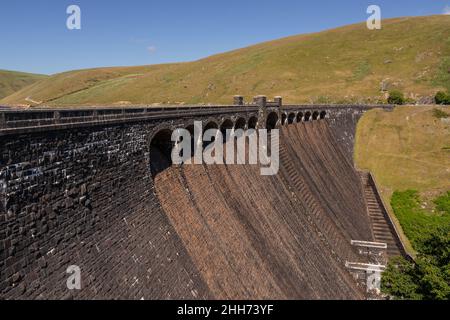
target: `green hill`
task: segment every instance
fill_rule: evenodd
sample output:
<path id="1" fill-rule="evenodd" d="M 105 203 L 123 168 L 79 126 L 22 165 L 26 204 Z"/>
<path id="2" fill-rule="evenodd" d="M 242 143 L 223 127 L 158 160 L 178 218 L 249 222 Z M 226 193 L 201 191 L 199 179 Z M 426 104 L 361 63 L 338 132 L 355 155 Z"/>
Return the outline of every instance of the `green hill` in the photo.
<path id="1" fill-rule="evenodd" d="M 55 75 L 11 95 L 0 102 L 10 104 L 25 103 L 27 98 L 49 105 L 105 104 L 124 103 L 140 104 L 163 103 L 229 103 L 234 94 L 244 94 L 247 100 L 260 93 L 270 96 L 281 95 L 288 102 L 373 102 L 384 100 L 386 93 L 381 91 L 382 82 L 384 89 L 399 89 L 412 97 L 432 96 L 439 89 L 450 89 L 450 16 L 434 16 L 390 19 L 383 21 L 383 29 L 370 31 L 364 23 L 348 26 L 313 34 L 299 35 L 268 42 L 186 63 L 133 67 L 107 68 L 73 71 Z"/>
<path id="2" fill-rule="evenodd" d="M 12 71 L 0 70 L 0 99 L 8 96 L 38 81 L 46 78 L 48 76 L 42 75 L 34 74 L 18 72 Z"/>

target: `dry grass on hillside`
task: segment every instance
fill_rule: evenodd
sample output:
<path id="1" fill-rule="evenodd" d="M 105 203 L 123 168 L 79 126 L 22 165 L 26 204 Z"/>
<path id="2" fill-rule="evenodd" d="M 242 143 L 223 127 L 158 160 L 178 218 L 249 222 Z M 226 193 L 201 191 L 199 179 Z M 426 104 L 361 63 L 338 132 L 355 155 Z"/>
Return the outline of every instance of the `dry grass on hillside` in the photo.
<path id="1" fill-rule="evenodd" d="M 393 191 L 403 191 L 408 189 L 419 190 L 425 206 L 433 206 L 432 199 L 445 192 L 450 190 L 450 117 L 436 117 L 436 110 L 440 110 L 450 115 L 450 107 L 414 106 L 396 107 L 393 112 L 388 112 L 377 109 L 366 113 L 358 123 L 355 151 L 355 161 L 358 168 L 367 169 L 373 172 L 381 188 L 382 195 L 386 205 L 390 206 L 390 201 Z M 429 208 L 431 212 L 433 208 Z"/>
<path id="2" fill-rule="evenodd" d="M 243 94 L 247 100 L 258 94 L 270 96 L 281 95 L 287 103 L 310 102 L 375 102 L 384 100 L 386 94 L 380 91 L 382 82 L 387 89 L 400 89 L 410 96 L 431 96 L 438 90 L 449 87 L 450 77 L 447 71 L 450 66 L 450 17 L 441 15 L 437 16 L 392 19 L 383 21 L 383 30 L 369 31 L 364 24 L 357 24 L 313 34 L 293 36 L 213 56 L 197 61 L 185 63 L 136 67 L 108 68 L 74 71 L 58 74 L 5 98 L 2 103 L 14 104 L 21 103 L 28 97 L 45 105 L 60 106 L 90 104 L 119 104 L 188 103 L 228 103 L 234 94 Z"/>

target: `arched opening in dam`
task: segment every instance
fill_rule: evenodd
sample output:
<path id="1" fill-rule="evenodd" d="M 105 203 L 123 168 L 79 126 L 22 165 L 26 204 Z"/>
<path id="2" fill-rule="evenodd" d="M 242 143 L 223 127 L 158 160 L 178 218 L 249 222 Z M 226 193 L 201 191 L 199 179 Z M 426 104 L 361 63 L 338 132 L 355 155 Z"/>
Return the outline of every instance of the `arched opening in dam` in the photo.
<path id="1" fill-rule="evenodd" d="M 287 116 L 285 113 L 282 113 L 281 125 L 285 125 L 286 124 Z"/>
<path id="2" fill-rule="evenodd" d="M 267 130 L 271 131 L 269 130 L 275 129 L 278 121 L 278 116 L 276 112 L 271 112 L 268 116 L 267 118 L 266 125 Z M 284 113 L 283 115 L 285 116 Z"/>
<path id="3" fill-rule="evenodd" d="M 252 116 L 248 121 L 248 129 L 256 129 L 257 124 L 258 122 L 258 118 L 254 116 Z"/>
<path id="4" fill-rule="evenodd" d="M 212 121 L 209 122 L 205 125 L 203 129 L 203 133 L 207 131 L 207 130 L 214 129 L 219 129 L 218 124 Z"/>
<path id="5" fill-rule="evenodd" d="M 194 134 L 194 125 L 192 124 L 188 126 L 185 128 L 185 129 L 189 131 L 192 137 Z"/>
<path id="6" fill-rule="evenodd" d="M 224 142 L 227 138 L 226 137 L 226 135 L 227 130 L 229 130 L 233 129 L 234 125 L 232 121 L 229 119 L 225 119 L 227 120 L 224 120 L 220 128 L 220 130 L 223 136 Z"/>
<path id="7" fill-rule="evenodd" d="M 172 165 L 171 155 L 174 144 L 171 139 L 172 131 L 168 129 L 163 129 L 156 134 L 151 141 L 150 146 L 150 164 L 152 177 L 154 177 L 159 173 L 163 171 Z"/>
<path id="8" fill-rule="evenodd" d="M 325 119 L 326 117 L 326 113 L 327 115 L 326 111 L 322 111 L 320 114 L 320 119 Z"/>
<path id="9" fill-rule="evenodd" d="M 301 112 L 300 111 L 297 115 L 297 123 L 300 123 L 303 119 L 303 113 Z"/>
<path id="10" fill-rule="evenodd" d="M 312 116 L 313 121 L 314 120 L 318 120 L 319 118 L 319 112 L 317 111 L 315 111 Z"/>
<path id="11" fill-rule="evenodd" d="M 194 138 L 194 125 L 192 124 L 188 126 L 185 129 L 190 132 L 191 138 L 191 152 L 190 156 L 192 157 L 194 154 L 195 141 Z"/>
<path id="12" fill-rule="evenodd" d="M 288 124 L 293 124 L 295 120 L 295 113 L 290 113 L 288 117 Z"/>
<path id="13" fill-rule="evenodd" d="M 239 118 L 236 122 L 235 126 L 233 127 L 236 129 L 245 129 L 246 124 L 246 120 L 243 118 Z"/>
<path id="14" fill-rule="evenodd" d="M 214 129 L 218 130 L 219 129 L 218 124 L 212 121 L 210 121 L 204 126 L 203 131 L 202 137 L 204 137 L 204 135 L 207 130 Z M 211 143 L 215 141 L 216 136 L 212 137 L 211 141 L 204 141 L 203 144 L 203 148 L 205 148 Z"/>
<path id="15" fill-rule="evenodd" d="M 306 120 L 306 122 L 311 120 L 311 112 L 307 111 L 309 112 L 306 112 L 304 119 L 305 122 Z"/>

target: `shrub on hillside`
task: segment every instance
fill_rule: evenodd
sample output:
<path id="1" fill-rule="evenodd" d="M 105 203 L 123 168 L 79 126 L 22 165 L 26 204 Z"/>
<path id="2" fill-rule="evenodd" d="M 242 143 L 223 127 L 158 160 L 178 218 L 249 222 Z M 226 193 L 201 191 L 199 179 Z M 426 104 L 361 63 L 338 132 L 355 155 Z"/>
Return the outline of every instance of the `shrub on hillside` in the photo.
<path id="1" fill-rule="evenodd" d="M 382 291 L 387 294 L 396 299 L 421 300 L 419 299 L 432 300 L 450 300 L 450 236 L 449 229 L 442 228 L 433 232 L 429 238 L 423 240 L 417 259 L 413 262 L 400 258 L 392 259 L 383 274 L 382 279 Z"/>
<path id="2" fill-rule="evenodd" d="M 403 93 L 397 90 L 392 90 L 394 91 L 389 92 L 389 96 L 388 101 L 389 104 L 402 105 L 406 102 L 404 101 L 406 101 L 404 96 Z"/>
<path id="3" fill-rule="evenodd" d="M 413 189 L 404 191 L 395 191 L 391 199 L 391 205 L 406 235 L 410 240 L 418 254 L 415 261 L 408 261 L 401 257 L 391 260 L 382 276 L 382 292 L 395 299 L 418 299 L 435 300 L 450 299 L 450 190 L 433 200 L 438 213 L 434 214 L 428 211 L 422 206 L 419 193 Z"/>
<path id="4" fill-rule="evenodd" d="M 436 118 L 440 119 L 444 118 L 448 118 L 450 115 L 444 111 L 440 110 L 441 109 L 434 108 L 433 111 L 433 116 Z"/>
<path id="5" fill-rule="evenodd" d="M 448 94 L 442 91 L 440 91 L 436 93 L 435 98 L 435 103 L 441 105 L 450 105 L 450 94 Z"/>

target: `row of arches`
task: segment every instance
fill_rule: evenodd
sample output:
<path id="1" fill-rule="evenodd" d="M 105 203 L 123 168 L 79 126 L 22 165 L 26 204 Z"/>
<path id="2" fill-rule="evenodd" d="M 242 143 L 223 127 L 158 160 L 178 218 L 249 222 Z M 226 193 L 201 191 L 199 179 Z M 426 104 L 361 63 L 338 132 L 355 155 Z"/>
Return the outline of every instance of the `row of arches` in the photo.
<path id="1" fill-rule="evenodd" d="M 242 117 L 238 118 L 234 123 L 231 119 L 225 119 L 220 126 L 214 121 L 210 121 L 206 123 L 203 127 L 204 132 L 210 129 L 220 129 L 221 132 L 224 133 L 228 130 L 235 129 L 256 129 L 257 124 L 259 119 L 255 116 L 251 116 L 248 121 Z M 194 125 L 192 124 L 185 128 L 192 134 L 194 133 Z"/>
<path id="2" fill-rule="evenodd" d="M 315 111 L 313 112 L 309 111 L 304 112 L 306 113 L 300 112 L 282 113 L 281 125 L 291 124 L 295 123 L 312 121 L 325 119 L 327 115 L 326 111 Z"/>
<path id="3" fill-rule="evenodd" d="M 151 140 L 150 147 L 150 162 L 152 176 L 154 177 L 159 173 L 172 165 L 171 156 L 172 150 L 174 146 L 174 142 L 172 140 L 172 129 L 165 128 L 158 131 Z M 234 122 L 230 119 L 224 119 L 220 125 L 217 122 L 212 120 L 203 125 L 203 134 L 210 129 L 216 129 L 220 130 L 225 140 L 227 130 L 238 129 L 256 129 L 258 122 L 257 116 L 251 116 L 247 121 L 244 117 L 240 117 Z M 190 132 L 191 136 L 191 153 L 194 149 L 194 124 L 190 124 L 184 128 Z M 203 148 L 205 148 L 210 142 L 203 142 Z M 214 142 L 214 136 L 212 140 Z"/>
<path id="4" fill-rule="evenodd" d="M 228 129 L 256 129 L 258 122 L 258 118 L 255 116 L 251 116 L 248 120 L 248 122 L 245 118 L 241 117 L 239 118 L 234 122 L 230 119 L 225 119 L 222 123 L 220 127 L 221 131 L 224 131 Z"/>
<path id="5" fill-rule="evenodd" d="M 171 140 L 172 133 L 172 129 L 161 129 L 153 137 L 151 141 L 150 151 L 152 175 L 154 176 L 171 165 L 171 154 L 174 144 Z M 203 127 L 203 134 L 210 129 L 217 129 L 221 131 L 225 140 L 227 130 L 236 129 L 256 129 L 258 122 L 258 117 L 254 115 L 247 120 L 243 117 L 240 117 L 234 122 L 229 118 L 222 121 L 220 125 L 216 122 L 212 120 L 207 122 Z M 327 115 L 325 111 L 320 112 L 318 111 L 306 111 L 305 113 L 301 112 L 281 113 L 281 125 L 325 119 Z M 269 113 L 266 119 L 266 127 L 268 131 L 276 128 L 279 122 L 279 116 L 277 112 L 274 111 Z M 191 136 L 194 137 L 194 125 L 192 124 L 185 128 L 191 133 Z M 192 151 L 194 148 L 194 140 L 192 139 Z"/>

